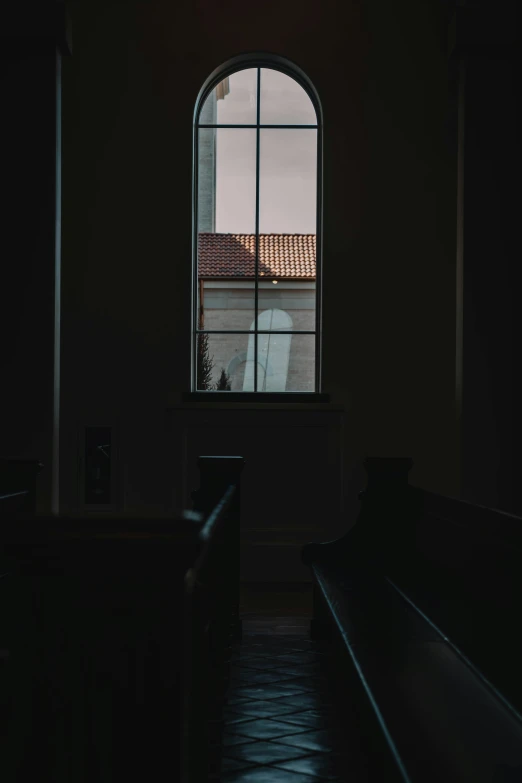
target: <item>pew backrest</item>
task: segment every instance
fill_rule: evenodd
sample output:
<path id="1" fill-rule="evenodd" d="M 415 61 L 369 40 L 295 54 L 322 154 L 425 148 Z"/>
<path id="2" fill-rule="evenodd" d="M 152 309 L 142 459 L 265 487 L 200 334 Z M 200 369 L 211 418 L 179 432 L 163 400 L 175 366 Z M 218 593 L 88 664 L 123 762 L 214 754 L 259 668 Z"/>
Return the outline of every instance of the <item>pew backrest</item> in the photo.
<path id="1" fill-rule="evenodd" d="M 447 580 L 460 584 L 471 596 L 491 601 L 520 601 L 522 585 L 520 565 L 522 561 L 522 519 L 504 512 L 483 507 L 461 500 L 445 497 L 411 487 L 410 494 L 417 507 L 416 523 L 408 557 L 417 559 L 420 567 L 424 564 L 439 570 Z"/>

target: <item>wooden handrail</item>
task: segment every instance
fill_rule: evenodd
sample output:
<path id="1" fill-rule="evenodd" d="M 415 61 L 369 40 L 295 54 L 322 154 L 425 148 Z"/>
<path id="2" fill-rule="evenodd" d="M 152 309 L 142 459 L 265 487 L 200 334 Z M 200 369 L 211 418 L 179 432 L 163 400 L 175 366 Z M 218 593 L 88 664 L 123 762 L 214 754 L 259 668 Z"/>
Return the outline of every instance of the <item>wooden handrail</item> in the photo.
<path id="1" fill-rule="evenodd" d="M 22 496 L 26 496 L 29 494 L 29 490 L 23 490 L 21 491 L 13 492 L 6 494 L 4 494 L 0 495 L 0 502 L 13 498 Z"/>
<path id="2" fill-rule="evenodd" d="M 231 504 L 234 495 L 236 491 L 235 485 L 230 485 L 226 490 L 222 498 L 212 511 L 200 532 L 201 540 L 208 541 L 213 534 L 215 530 L 220 524 L 226 512 Z"/>
<path id="3" fill-rule="evenodd" d="M 220 534 L 228 514 L 231 509 L 234 497 L 237 491 L 235 485 L 231 485 L 227 489 L 222 498 L 211 513 L 207 519 L 199 533 L 199 537 L 202 547 L 194 568 L 196 572 L 204 568 L 215 540 Z"/>

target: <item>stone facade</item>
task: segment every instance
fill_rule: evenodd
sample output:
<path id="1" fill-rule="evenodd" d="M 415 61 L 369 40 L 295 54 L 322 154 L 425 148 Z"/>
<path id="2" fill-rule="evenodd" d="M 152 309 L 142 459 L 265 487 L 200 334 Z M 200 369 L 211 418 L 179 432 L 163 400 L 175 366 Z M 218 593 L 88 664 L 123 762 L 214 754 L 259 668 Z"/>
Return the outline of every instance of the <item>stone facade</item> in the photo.
<path id="1" fill-rule="evenodd" d="M 258 391 L 294 391 L 315 392 L 315 335 L 281 335 L 282 330 L 315 330 L 316 319 L 315 314 L 316 295 L 315 282 L 307 281 L 260 282 L 258 293 L 259 328 L 272 330 L 269 335 L 258 335 Z M 204 328 L 210 330 L 250 330 L 254 324 L 255 293 L 253 281 L 206 281 L 204 283 Z M 247 334 L 210 334 L 209 339 L 209 352 L 214 364 L 213 383 L 217 382 L 223 368 L 230 375 L 232 391 L 253 391 L 254 336 Z"/>

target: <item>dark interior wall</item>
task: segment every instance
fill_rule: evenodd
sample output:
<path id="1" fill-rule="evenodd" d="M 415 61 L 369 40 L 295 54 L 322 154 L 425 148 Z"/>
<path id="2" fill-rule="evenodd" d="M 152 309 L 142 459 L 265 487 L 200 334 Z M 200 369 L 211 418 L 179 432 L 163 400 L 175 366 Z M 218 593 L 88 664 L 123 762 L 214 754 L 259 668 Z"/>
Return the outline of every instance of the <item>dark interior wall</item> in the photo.
<path id="1" fill-rule="evenodd" d="M 519 200 L 516 196 L 520 179 L 519 141 L 520 137 L 520 51 L 516 44 L 516 8 L 503 2 L 494 18 L 484 15 L 477 17 L 463 52 L 462 73 L 464 100 L 462 137 L 463 141 L 462 165 L 464 185 L 462 217 L 463 255 L 463 403 L 462 430 L 464 450 L 462 482 L 462 496 L 477 503 L 522 514 L 521 478 L 521 420 L 522 388 L 521 316 L 518 278 L 520 274 Z"/>
<path id="2" fill-rule="evenodd" d="M 50 510 L 52 489 L 54 354 L 55 185 L 56 52 L 52 39 L 32 46 L 21 37 L 1 41 L 0 70 L 0 106 L 2 134 L 1 156 L 2 226 L 0 322 L 2 358 L 0 389 L 1 406 L 0 437 L 2 456 L 38 459 L 45 466 L 39 481 L 39 508 Z M 11 28 L 11 32 L 20 32 L 20 28 Z"/>
<path id="3" fill-rule="evenodd" d="M 63 68 L 63 145 L 61 497 L 63 510 L 77 505 L 78 429 L 88 423 L 118 426 L 125 506 L 133 509 L 160 506 L 165 498 L 165 410 L 190 387 L 190 328 L 192 121 L 194 106 L 201 84 L 217 66 L 238 53 L 259 50 L 281 54 L 300 66 L 316 86 L 324 110 L 324 240 L 323 389 L 346 408 L 346 478 L 365 454 L 411 454 L 415 460 L 411 482 L 452 495 L 458 491 L 455 403 L 455 226 L 456 170 L 454 146 L 451 136 L 448 65 L 441 3 L 410 0 L 336 3 L 289 0 L 259 4 L 160 1 L 145 3 L 76 0 L 70 4 L 74 49 Z"/>
<path id="4" fill-rule="evenodd" d="M 441 3 L 367 3 L 363 21 L 368 34 L 367 69 L 356 89 L 362 96 L 363 130 L 352 158 L 360 160 L 359 179 L 351 194 L 347 215 L 358 214 L 357 222 L 348 217 L 348 237 L 342 215 L 343 188 L 352 190 L 352 159 L 341 173 L 333 163 L 331 230 L 336 236 L 337 244 L 331 277 L 341 277 L 344 286 L 330 289 L 333 300 L 344 291 L 349 307 L 338 301 L 335 308 L 346 323 L 347 345 L 340 377 L 337 349 L 330 357 L 331 383 L 347 407 L 348 450 L 353 442 L 359 454 L 409 454 L 415 459 L 411 482 L 447 493 L 458 491 L 458 477 L 454 404 L 455 308 L 455 154 L 452 135 L 451 88 Z"/>

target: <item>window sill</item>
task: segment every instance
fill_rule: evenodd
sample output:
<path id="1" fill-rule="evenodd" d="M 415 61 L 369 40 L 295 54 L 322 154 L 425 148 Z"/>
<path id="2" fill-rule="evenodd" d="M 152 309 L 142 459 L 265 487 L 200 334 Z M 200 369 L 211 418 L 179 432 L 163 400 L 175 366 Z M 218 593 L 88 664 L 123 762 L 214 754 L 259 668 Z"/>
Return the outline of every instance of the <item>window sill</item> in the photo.
<path id="1" fill-rule="evenodd" d="M 213 403 L 213 402 L 242 403 L 329 403 L 330 399 L 329 395 L 325 393 L 295 393 L 289 392 L 277 393 L 271 392 L 267 393 L 259 392 L 197 391 L 184 393 L 182 397 L 183 402 L 204 402 Z"/>
<path id="2" fill-rule="evenodd" d="M 182 404 L 174 407 L 183 408 L 227 409 L 290 410 L 303 410 L 308 409 L 325 411 L 330 410 L 343 410 L 343 406 L 335 405 L 330 402 L 330 395 L 325 393 L 261 393 L 227 392 L 190 392 L 182 394 Z"/>

